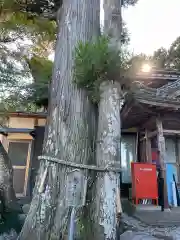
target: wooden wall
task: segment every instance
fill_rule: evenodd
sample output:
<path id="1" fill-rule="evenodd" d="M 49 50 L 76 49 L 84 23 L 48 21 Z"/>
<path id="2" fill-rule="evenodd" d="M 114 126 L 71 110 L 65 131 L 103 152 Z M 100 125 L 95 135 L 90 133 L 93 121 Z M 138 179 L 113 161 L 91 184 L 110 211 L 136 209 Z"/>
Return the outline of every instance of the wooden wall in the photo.
<path id="1" fill-rule="evenodd" d="M 9 117 L 9 118 L 6 124 L 8 128 L 25 128 L 32 129 L 32 130 L 37 126 L 45 126 L 46 122 L 46 118 L 30 117 L 20 117 L 18 116 L 16 117 L 12 116 L 14 117 Z M 33 140 L 33 137 L 29 135 L 31 134 L 25 133 L 9 133 L 7 137 L 4 136 L 0 134 L 0 139 L 2 142 L 2 143 L 6 150 L 7 150 L 7 147 L 8 141 L 13 140 Z"/>
<path id="2" fill-rule="evenodd" d="M 10 116 L 8 120 L 7 121 L 6 126 L 10 128 L 14 128 L 18 129 L 19 128 L 30 129 L 35 130 L 35 137 L 33 138 L 30 134 L 26 133 L 9 133 L 8 136 L 3 136 L 5 135 L 0 134 L 0 140 L 6 150 L 7 151 L 8 151 L 8 147 L 10 142 L 29 142 L 30 146 L 28 151 L 26 169 L 24 189 L 24 194 L 21 195 L 23 196 L 18 195 L 16 196 L 25 197 L 30 196 L 32 193 L 32 184 L 35 180 L 34 169 L 36 174 L 39 164 L 37 157 L 37 156 L 41 154 L 44 135 L 44 131 L 46 122 L 46 118 L 27 116 L 29 117 L 14 116 Z M 16 169 L 20 167 L 21 166 L 13 166 L 13 168 L 16 167 Z"/>

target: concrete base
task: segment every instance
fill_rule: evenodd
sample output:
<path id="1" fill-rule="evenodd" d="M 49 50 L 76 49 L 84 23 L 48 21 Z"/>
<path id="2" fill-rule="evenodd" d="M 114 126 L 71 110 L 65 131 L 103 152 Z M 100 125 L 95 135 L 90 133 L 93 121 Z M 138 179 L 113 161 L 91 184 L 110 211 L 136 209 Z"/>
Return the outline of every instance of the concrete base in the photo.
<path id="1" fill-rule="evenodd" d="M 152 205 L 142 204 L 137 205 L 135 207 L 137 212 L 138 211 L 161 211 L 161 207 L 160 206 Z"/>
<path id="2" fill-rule="evenodd" d="M 122 202 L 122 206 L 123 212 L 124 212 L 130 216 L 131 216 L 137 219 L 141 222 L 149 226 L 168 227 L 180 226 L 180 207 L 172 208 L 171 210 L 169 209 L 164 209 L 163 213 L 160 206 L 150 205 L 138 205 L 136 206 L 131 203 L 128 199 L 123 199 Z"/>
<path id="3" fill-rule="evenodd" d="M 171 212 L 171 209 L 169 207 L 168 209 L 164 209 L 164 212 Z"/>
<path id="4" fill-rule="evenodd" d="M 129 215 L 131 216 L 134 215 L 134 214 L 136 210 L 135 204 L 134 206 L 133 203 L 127 199 L 126 198 L 122 198 L 121 200 L 122 208 L 123 212 L 124 212 Z"/>

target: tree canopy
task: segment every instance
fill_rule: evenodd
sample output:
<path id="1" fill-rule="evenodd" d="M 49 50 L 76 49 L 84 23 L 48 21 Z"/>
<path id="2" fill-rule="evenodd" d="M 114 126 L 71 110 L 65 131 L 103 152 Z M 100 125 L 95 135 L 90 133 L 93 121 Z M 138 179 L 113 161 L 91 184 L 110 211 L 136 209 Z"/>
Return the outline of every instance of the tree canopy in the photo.
<path id="1" fill-rule="evenodd" d="M 35 26 L 33 32 L 30 24 L 25 26 L 28 34 L 30 33 L 31 41 L 34 37 L 36 44 L 32 44 L 29 48 L 26 44 L 23 48 L 20 44 L 15 51 L 8 47 L 8 44 L 14 41 L 17 43 L 17 39 L 13 39 L 14 35 L 8 29 L 9 35 L 4 34 L 3 42 L 0 42 L 0 59 L 1 63 L 0 68 L 0 84 L 4 95 L 7 91 L 11 92 L 8 96 L 4 96 L 0 106 L 1 109 L 35 110 L 40 107 L 44 107 L 47 108 L 48 102 L 48 89 L 51 79 L 52 67 L 53 63 L 48 59 L 48 55 L 52 52 L 54 45 L 54 39 L 50 37 L 49 31 L 45 31 L 47 38 L 44 38 L 44 41 L 40 42 L 39 39 L 43 37 L 42 29 L 38 33 L 38 24 L 33 23 L 32 26 Z M 128 63 L 133 69 L 133 74 L 139 70 L 143 63 L 148 63 L 154 67 L 160 69 L 170 69 L 180 71 L 180 36 L 171 45 L 168 50 L 162 47 L 158 49 L 150 56 L 143 54 L 135 55 L 131 57 Z M 22 79 L 26 79 L 30 77 L 32 74 L 33 81 L 22 83 Z M 128 40 L 128 35 L 126 31 L 124 37 Z M 54 34 L 56 31 L 55 29 L 56 25 L 54 21 L 54 24 Z M 17 67 L 19 62 L 21 63 L 21 68 Z M 51 22 L 47 29 L 51 28 Z M 24 37 L 25 36 L 26 32 L 23 32 Z M 18 26 L 22 26 L 20 22 Z"/>
<path id="2" fill-rule="evenodd" d="M 3 90 L 1 93 L 1 109 L 7 109 L 11 108 L 16 109 L 29 109 L 29 107 L 34 109 L 35 105 L 40 105 L 39 99 L 41 95 L 43 105 L 47 106 L 44 100 L 44 94 L 46 94 L 46 100 L 47 98 L 48 85 L 51 77 L 50 74 L 52 70 L 52 63 L 48 59 L 49 54 L 53 51 L 56 38 L 56 31 L 57 25 L 53 18 L 51 19 L 45 18 L 44 13 L 54 13 L 57 9 L 61 1 L 26 1 L 26 5 L 23 1 L 6 0 L 1 2 L 0 19 L 1 34 L 0 39 L 0 59 L 1 63 L 0 68 L 0 86 Z"/>
<path id="3" fill-rule="evenodd" d="M 2 0 L 1 3 L 1 13 L 8 12 L 12 12 L 14 13 L 19 12 L 28 14 L 28 18 L 31 18 L 36 15 L 38 16 L 47 17 L 47 18 L 55 20 L 55 14 L 61 6 L 62 4 L 62 0 L 26 0 L 28 1 L 20 0 L 19 1 L 13 0 Z"/>
<path id="4" fill-rule="evenodd" d="M 129 64 L 133 66 L 135 71 L 136 71 L 140 68 L 143 63 L 147 63 L 154 67 L 158 69 L 164 69 L 180 71 L 180 36 L 179 38 L 178 36 L 168 49 L 161 47 L 159 49 L 155 50 L 153 54 L 148 56 L 145 54 L 141 54 L 133 56 L 130 60 Z"/>
<path id="5" fill-rule="evenodd" d="M 13 0 L 3 0 L 0 5 L 0 25 L 1 29 L 0 44 L 0 61 L 3 63 L 0 68 L 0 83 L 4 88 L 3 97 L 1 104 L 1 109 L 25 109 L 29 110 L 44 106 L 46 108 L 48 104 L 48 88 L 51 78 L 52 66 L 52 62 L 48 60 L 48 56 L 53 51 L 56 38 L 56 32 L 57 28 L 56 17 L 58 12 L 63 2 L 59 0 L 26 0 L 28 1 L 20 0 L 19 1 Z M 122 42 L 127 44 L 129 40 L 128 30 L 125 23 L 123 22 Z M 127 7 L 136 4 L 137 0 L 124 0 L 122 3 L 123 7 Z M 28 78 L 33 79 L 28 83 L 23 80 Z M 14 66 L 14 60 L 18 63 Z M 15 49 L 12 45 L 16 45 Z M 9 92 L 9 94 L 4 94 L 4 93 Z M 23 44 L 27 42 L 29 44 Z M 13 86 L 17 86 L 14 89 Z"/>

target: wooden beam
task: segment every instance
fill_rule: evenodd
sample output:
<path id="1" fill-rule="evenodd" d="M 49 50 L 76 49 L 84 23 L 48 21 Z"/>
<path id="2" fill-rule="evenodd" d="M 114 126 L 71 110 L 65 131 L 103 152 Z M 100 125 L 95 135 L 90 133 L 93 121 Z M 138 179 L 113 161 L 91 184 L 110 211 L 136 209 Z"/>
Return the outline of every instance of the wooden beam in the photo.
<path id="1" fill-rule="evenodd" d="M 152 162 L 151 149 L 151 142 L 149 138 L 148 137 L 148 130 L 146 130 L 145 134 L 146 148 L 146 162 L 151 163 Z"/>
<path id="2" fill-rule="evenodd" d="M 167 108 L 168 107 L 172 108 L 176 110 L 180 109 L 180 104 L 168 103 L 163 103 L 156 101 L 151 101 L 138 98 L 137 100 L 142 103 L 150 105 L 162 107 Z"/>
<path id="3" fill-rule="evenodd" d="M 161 117 L 162 120 L 178 120 L 180 123 L 180 113 L 173 110 L 171 111 L 169 111 L 162 114 Z"/>
<path id="4" fill-rule="evenodd" d="M 151 138 L 157 136 L 158 133 L 156 129 L 155 131 L 149 132 L 148 133 L 148 138 Z"/>
<path id="5" fill-rule="evenodd" d="M 29 178 L 30 168 L 31 154 L 32 142 L 33 141 L 29 142 L 28 152 L 27 156 L 26 165 L 25 177 L 24 188 L 24 194 L 26 197 L 27 193 L 28 181 Z"/>
<path id="6" fill-rule="evenodd" d="M 131 110 L 132 108 L 132 106 L 130 106 L 124 114 L 123 118 L 124 117 L 128 117 L 127 116 Z"/>
<path id="7" fill-rule="evenodd" d="M 178 179 L 178 183 L 180 180 L 180 167 L 179 169 L 180 163 L 180 153 L 179 155 L 180 151 L 179 144 L 179 140 L 177 136 L 176 135 L 175 144 L 176 160 L 177 167 Z"/>
<path id="8" fill-rule="evenodd" d="M 147 137 L 150 139 L 153 137 L 157 136 L 158 133 L 156 129 L 155 131 L 149 132 L 147 133 Z M 145 136 L 141 138 L 140 141 L 144 141 L 146 138 L 146 136 Z"/>
<path id="9" fill-rule="evenodd" d="M 163 128 L 161 119 L 158 117 L 156 120 L 157 129 L 158 133 L 157 138 L 159 154 L 159 158 L 161 171 L 161 175 L 164 180 L 164 208 L 169 208 L 168 201 L 167 192 L 166 175 L 166 167 L 165 160 L 166 152 L 165 143 L 165 139 L 163 133 Z"/>
<path id="10" fill-rule="evenodd" d="M 175 130 L 163 129 L 164 136 L 165 135 L 180 135 L 180 130 Z"/>

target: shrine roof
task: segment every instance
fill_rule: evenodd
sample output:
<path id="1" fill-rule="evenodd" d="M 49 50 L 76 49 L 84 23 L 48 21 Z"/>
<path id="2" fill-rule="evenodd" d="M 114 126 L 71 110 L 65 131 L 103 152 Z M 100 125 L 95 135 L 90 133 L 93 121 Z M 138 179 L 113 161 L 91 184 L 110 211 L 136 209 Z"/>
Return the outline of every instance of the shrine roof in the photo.
<path id="1" fill-rule="evenodd" d="M 123 128 L 131 127 L 135 127 L 139 126 L 151 116 L 153 115 L 162 114 L 169 112 L 180 112 L 180 73 L 167 71 L 156 71 L 156 73 L 136 75 L 132 83 L 131 90 L 130 92 L 126 94 L 125 98 L 125 102 L 121 110 L 122 122 Z M 153 85 L 153 81 L 157 83 Z M 161 83 L 164 81 L 164 84 Z"/>

